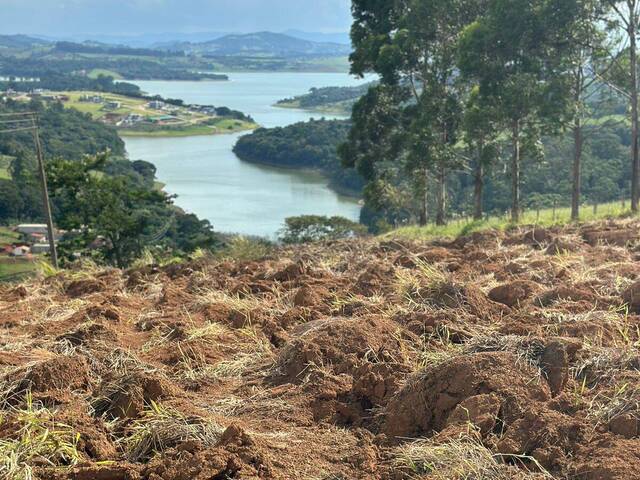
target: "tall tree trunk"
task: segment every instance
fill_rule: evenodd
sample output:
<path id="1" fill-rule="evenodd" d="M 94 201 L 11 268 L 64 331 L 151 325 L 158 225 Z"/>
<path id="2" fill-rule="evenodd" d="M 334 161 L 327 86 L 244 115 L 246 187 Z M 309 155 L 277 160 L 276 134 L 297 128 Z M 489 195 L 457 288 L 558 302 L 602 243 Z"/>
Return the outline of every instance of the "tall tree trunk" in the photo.
<path id="1" fill-rule="evenodd" d="M 575 117 L 573 130 L 574 142 L 573 182 L 572 191 L 572 200 L 571 221 L 578 221 L 580 214 L 581 186 L 581 168 L 583 144 L 582 124 L 579 116 Z"/>
<path id="2" fill-rule="evenodd" d="M 426 226 L 428 219 L 428 173 L 426 169 L 424 171 L 424 176 L 422 180 L 420 196 L 420 201 L 419 224 L 421 226 Z"/>
<path id="3" fill-rule="evenodd" d="M 520 218 L 520 166 L 521 156 L 520 133 L 520 124 L 519 120 L 516 120 L 513 125 L 512 139 L 513 143 L 512 170 L 511 174 L 512 176 L 512 198 L 511 219 L 513 223 L 519 222 Z"/>
<path id="4" fill-rule="evenodd" d="M 438 191 L 437 206 L 436 225 L 441 226 L 446 225 L 446 214 L 445 216 L 446 208 L 446 168 L 442 165 L 440 165 L 438 173 Z"/>
<path id="5" fill-rule="evenodd" d="M 638 91 L 637 68 L 637 28 L 635 8 L 637 2 L 633 0 L 630 11 L 630 20 L 628 26 L 628 32 L 630 40 L 631 83 L 632 123 L 632 175 L 631 198 L 631 208 L 634 213 L 638 213 L 640 197 L 639 185 L 640 163 L 638 137 L 638 128 L 639 124 L 638 113 Z"/>
<path id="6" fill-rule="evenodd" d="M 474 174 L 474 220 L 482 220 L 483 216 L 483 198 L 484 176 L 484 170 L 482 162 L 479 157 Z"/>

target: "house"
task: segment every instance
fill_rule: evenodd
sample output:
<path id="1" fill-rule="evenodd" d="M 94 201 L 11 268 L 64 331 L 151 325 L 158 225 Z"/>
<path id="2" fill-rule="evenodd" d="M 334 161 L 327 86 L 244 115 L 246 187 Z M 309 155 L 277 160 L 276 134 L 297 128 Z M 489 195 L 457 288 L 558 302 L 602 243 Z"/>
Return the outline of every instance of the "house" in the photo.
<path id="1" fill-rule="evenodd" d="M 36 254 L 49 253 L 50 249 L 50 245 L 47 243 L 37 243 L 33 245 L 32 245 L 30 250 L 32 254 Z"/>
<path id="2" fill-rule="evenodd" d="M 217 116 L 216 109 L 214 106 L 207 106 L 197 105 L 192 108 L 193 111 L 204 114 L 210 116 L 215 117 Z"/>
<path id="3" fill-rule="evenodd" d="M 116 101 L 107 101 L 104 106 L 104 108 L 114 110 L 120 109 L 121 107 L 121 103 Z"/>
<path id="4" fill-rule="evenodd" d="M 147 104 L 148 108 L 155 110 L 163 110 L 165 106 L 165 103 L 161 101 L 155 100 L 153 101 L 152 101 Z"/>
<path id="5" fill-rule="evenodd" d="M 19 224 L 15 229 L 16 232 L 26 235 L 35 234 L 40 234 L 47 235 L 48 231 L 46 224 Z"/>
<path id="6" fill-rule="evenodd" d="M 47 241 L 47 238 L 45 234 L 39 233 L 34 233 L 30 234 L 26 234 L 24 235 L 26 240 L 27 241 L 32 244 L 39 243 L 43 243 Z"/>
<path id="7" fill-rule="evenodd" d="M 119 126 L 123 126 L 124 127 L 134 125 L 143 121 L 144 117 L 142 115 L 138 114 L 129 114 L 120 121 L 117 125 Z"/>
<path id="8" fill-rule="evenodd" d="M 17 257 L 24 257 L 30 254 L 31 253 L 31 249 L 27 246 L 15 246 L 10 253 L 10 256 Z"/>
<path id="9" fill-rule="evenodd" d="M 99 95 L 82 95 L 79 99 L 80 102 L 91 103 L 100 104 L 104 103 L 104 97 L 103 97 Z"/>

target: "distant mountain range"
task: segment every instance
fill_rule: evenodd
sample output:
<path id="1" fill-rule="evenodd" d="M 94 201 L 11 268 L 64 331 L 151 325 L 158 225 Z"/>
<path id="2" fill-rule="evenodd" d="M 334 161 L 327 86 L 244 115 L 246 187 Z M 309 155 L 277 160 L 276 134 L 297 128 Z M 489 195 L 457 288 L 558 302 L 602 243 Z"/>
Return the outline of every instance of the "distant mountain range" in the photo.
<path id="1" fill-rule="evenodd" d="M 209 32 L 185 33 L 174 32 L 158 33 L 146 33 L 126 35 L 89 34 L 58 37 L 32 35 L 32 37 L 52 42 L 65 41 L 81 43 L 86 41 L 97 42 L 114 45 L 124 45 L 138 48 L 142 47 L 147 48 L 157 45 L 165 45 L 171 43 L 200 43 L 212 41 L 238 32 L 229 31 L 225 32 L 213 31 Z M 351 44 L 348 32 L 327 33 L 296 30 L 286 30 L 283 34 L 300 39 L 322 43 L 335 43 L 347 45 Z"/>
<path id="2" fill-rule="evenodd" d="M 47 41 L 37 38 L 25 35 L 0 35 L 0 48 L 21 49 L 32 48 L 30 47 L 46 45 L 49 43 Z"/>
<path id="3" fill-rule="evenodd" d="M 167 55 L 171 52 L 182 52 L 219 57 L 248 57 L 287 58 L 344 57 L 349 55 L 351 51 L 350 43 L 344 43 L 348 34 L 331 34 L 293 31 L 289 34 L 268 32 L 260 32 L 245 34 L 221 34 L 213 39 L 216 33 L 190 35 L 188 41 L 180 39 L 154 43 L 143 47 L 139 37 L 137 42 L 127 42 L 127 37 L 98 37 L 82 40 L 78 37 L 71 39 L 61 39 L 47 38 L 25 35 L 0 35 L 0 50 L 22 50 L 38 47 L 50 46 L 57 49 L 77 53 L 106 53 L 126 55 L 129 48 L 133 54 Z M 208 38 L 205 42 L 195 39 Z"/>
<path id="4" fill-rule="evenodd" d="M 297 30 L 288 30 L 282 33 L 290 36 L 309 41 L 325 43 L 335 43 L 350 46 L 351 42 L 350 34 L 347 32 L 329 33 L 313 32 L 309 32 Z"/>
<path id="5" fill-rule="evenodd" d="M 291 57 L 326 56 L 336 57 L 349 55 L 351 49 L 349 45 L 330 42 L 318 42 L 299 38 L 284 34 L 268 32 L 258 32 L 249 34 L 233 34 L 209 41 L 197 43 L 187 42 L 171 42 L 154 45 L 154 48 L 192 53 L 208 54 L 218 56 L 242 56 Z"/>

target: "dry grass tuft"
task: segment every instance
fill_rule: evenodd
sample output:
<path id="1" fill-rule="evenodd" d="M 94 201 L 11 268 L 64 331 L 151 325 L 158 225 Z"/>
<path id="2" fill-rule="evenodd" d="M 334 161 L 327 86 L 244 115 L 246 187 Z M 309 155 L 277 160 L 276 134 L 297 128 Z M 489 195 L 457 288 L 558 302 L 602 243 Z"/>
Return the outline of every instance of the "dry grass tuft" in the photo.
<path id="1" fill-rule="evenodd" d="M 81 457 L 77 449 L 79 437 L 69 426 L 55 422 L 54 415 L 51 411 L 34 402 L 30 393 L 26 397 L 26 406 L 22 409 L 13 410 L 9 416 L 12 424 L 16 424 L 20 427 L 14 434 L 4 435 L 0 440 L 0 478 L 7 480 L 30 480 L 34 478 L 32 470 L 34 466 L 72 466 L 78 463 Z M 1 425 L 4 419 L 0 418 Z"/>
<path id="2" fill-rule="evenodd" d="M 416 257 L 412 259 L 417 267 L 414 269 L 406 269 L 402 268 L 396 270 L 395 289 L 398 295 L 405 300 L 411 306 L 420 306 L 423 302 L 423 291 L 436 290 L 449 282 L 448 276 L 440 269 Z"/>
<path id="3" fill-rule="evenodd" d="M 592 401 L 589 408 L 589 416 L 595 419 L 598 423 L 607 424 L 612 420 L 623 415 L 630 415 L 640 421 L 640 388 L 631 386 L 627 383 L 616 388 L 612 395 L 598 394 Z"/>
<path id="4" fill-rule="evenodd" d="M 129 461 L 136 462 L 147 461 L 156 454 L 188 441 L 197 441 L 206 447 L 214 446 L 225 429 L 216 423 L 197 417 L 188 417 L 177 411 L 167 408 L 153 401 L 141 418 L 135 420 L 129 429 L 129 435 L 121 440 Z"/>
<path id="5" fill-rule="evenodd" d="M 254 371 L 268 363 L 274 363 L 275 355 L 271 344 L 264 335 L 252 328 L 244 328 L 237 331 L 241 337 L 235 342 L 238 349 L 232 358 L 220 361 L 214 364 L 209 364 L 203 355 L 191 349 L 186 350 L 178 346 L 182 358 L 178 366 L 182 377 L 188 380 L 197 382 L 204 381 L 214 381 L 231 378 L 239 378 L 246 374 Z"/>
<path id="6" fill-rule="evenodd" d="M 440 444 L 434 442 L 430 440 L 420 440 L 404 444 L 392 450 L 392 467 L 405 473 L 406 478 L 414 479 L 425 478 L 436 480 L 497 480 L 538 479 L 553 478 L 534 459 L 521 457 L 515 459 L 523 463 L 534 463 L 537 473 L 506 465 L 503 456 L 495 455 L 477 439 L 469 435 Z"/>
<path id="7" fill-rule="evenodd" d="M 545 348 L 544 344 L 541 340 L 532 338 L 513 335 L 508 335 L 504 336 L 497 334 L 487 335 L 474 337 L 464 345 L 464 353 L 496 352 L 509 352 L 517 355 L 520 360 L 537 369 L 540 369 L 540 360 Z"/>
<path id="8" fill-rule="evenodd" d="M 592 347 L 587 355 L 573 366 L 572 371 L 574 378 L 585 383 L 592 388 L 598 385 L 603 385 L 616 383 L 623 374 L 630 372 L 640 372 L 640 356 L 636 349 L 603 348 L 599 347 Z"/>

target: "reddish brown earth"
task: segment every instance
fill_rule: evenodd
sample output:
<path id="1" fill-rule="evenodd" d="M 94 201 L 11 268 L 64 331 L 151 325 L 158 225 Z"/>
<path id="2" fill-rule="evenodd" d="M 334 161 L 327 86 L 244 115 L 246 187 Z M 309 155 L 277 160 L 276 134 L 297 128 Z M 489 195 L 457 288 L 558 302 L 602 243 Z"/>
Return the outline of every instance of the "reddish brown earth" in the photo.
<path id="1" fill-rule="evenodd" d="M 379 479 L 451 479 L 566 478 L 591 480 L 640 479 L 640 224 L 623 221 L 544 230 L 524 228 L 509 233 L 485 232 L 452 241 L 425 242 L 360 240 L 287 249 L 260 261 L 240 262 L 202 259 L 192 263 L 127 271 L 72 272 L 0 290 L 0 439 L 18 439 L 28 391 L 37 404 L 51 411 L 50 425 L 67 424 L 78 436 L 79 463 L 72 467 L 33 461 L 35 478 L 56 480 Z M 157 441 L 146 449 L 135 439 L 145 431 Z"/>

